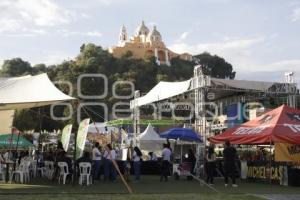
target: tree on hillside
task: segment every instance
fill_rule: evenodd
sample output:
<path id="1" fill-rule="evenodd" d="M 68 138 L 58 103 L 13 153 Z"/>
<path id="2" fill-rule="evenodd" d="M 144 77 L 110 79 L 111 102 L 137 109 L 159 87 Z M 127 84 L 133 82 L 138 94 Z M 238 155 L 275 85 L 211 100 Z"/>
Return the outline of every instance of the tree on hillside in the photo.
<path id="1" fill-rule="evenodd" d="M 231 64 L 225 61 L 225 59 L 220 57 L 216 55 L 212 55 L 206 52 L 203 53 L 195 56 L 196 60 L 204 67 L 204 73 L 213 77 L 225 79 L 234 79 L 235 77 L 236 72 L 233 71 L 233 68 Z"/>
<path id="2" fill-rule="evenodd" d="M 24 75 L 31 74 L 32 70 L 32 68 L 29 62 L 25 61 L 24 61 L 20 58 L 15 58 L 8 60 L 4 60 L 4 62 L 2 66 L 2 70 L 0 72 L 2 77 L 3 76 L 9 76 L 7 77 L 19 76 Z"/>
<path id="3" fill-rule="evenodd" d="M 28 63 L 19 58 L 15 58 L 4 62 L 2 71 L 0 68 L 0 76 L 18 76 L 26 74 L 37 74 L 46 72 L 52 81 L 69 81 L 72 85 L 73 91 L 69 91 L 68 85 L 56 85 L 60 90 L 66 93 L 71 92 L 72 96 L 78 98 L 82 102 L 105 103 L 108 107 L 108 113 L 110 113 L 113 104 L 117 102 L 129 102 L 129 100 L 122 99 L 118 99 L 112 95 L 113 84 L 117 81 L 129 81 L 133 83 L 136 90 L 140 90 L 141 94 L 147 93 L 152 88 L 160 81 L 181 81 L 189 79 L 193 76 L 193 70 L 195 65 L 195 61 L 187 61 L 176 58 L 171 59 L 171 66 L 163 65 L 157 65 L 154 57 L 143 59 L 134 59 L 131 52 L 127 52 L 120 58 L 115 58 L 106 50 L 101 47 L 94 44 L 83 44 L 77 57 L 73 60 L 65 61 L 59 64 L 46 67 L 44 64 L 38 64 L 33 67 Z M 83 74 L 104 74 L 108 81 L 107 96 L 102 99 L 80 99 L 77 89 L 77 83 L 78 77 Z M 204 66 L 204 73 L 213 77 L 234 79 L 235 74 L 231 65 L 222 58 L 208 53 L 203 53 L 194 57 Z M 39 121 L 37 120 L 36 109 L 32 110 L 26 110 L 17 112 L 14 124 L 22 130 L 29 129 L 34 129 L 39 130 Z M 101 78 L 94 77 L 82 79 L 80 88 L 83 95 L 101 95 L 104 91 L 104 84 Z M 43 117 L 42 124 L 42 128 L 49 131 L 60 128 L 67 123 L 75 123 L 76 119 L 76 112 L 69 122 L 58 122 L 46 117 Z M 95 121 L 103 121 L 104 109 L 94 106 L 88 106 L 87 111 Z M 115 88 L 118 95 L 127 95 L 131 93 L 129 86 L 120 82 Z M 65 107 L 55 108 L 55 116 L 61 116 L 69 112 Z M 41 110 L 42 116 L 49 116 L 49 105 Z M 85 111 L 81 111 L 82 117 L 87 117 Z"/>
<path id="4" fill-rule="evenodd" d="M 42 73 L 46 73 L 47 71 L 47 66 L 45 64 L 41 63 L 39 64 L 37 64 L 32 67 L 32 71 L 31 69 L 33 75 L 39 74 Z"/>

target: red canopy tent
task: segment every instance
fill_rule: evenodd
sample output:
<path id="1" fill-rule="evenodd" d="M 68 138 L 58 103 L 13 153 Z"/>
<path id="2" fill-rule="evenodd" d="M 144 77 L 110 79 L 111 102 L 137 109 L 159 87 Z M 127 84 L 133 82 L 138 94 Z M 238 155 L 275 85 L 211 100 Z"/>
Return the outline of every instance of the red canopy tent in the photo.
<path id="1" fill-rule="evenodd" d="M 232 128 L 227 130 L 223 133 L 219 135 L 209 138 L 210 143 L 224 143 L 227 139 L 233 144 L 260 144 L 281 143 L 300 144 L 300 110 L 286 106 L 287 105 L 283 105 L 270 111 L 255 119 L 247 122 L 243 124 Z"/>

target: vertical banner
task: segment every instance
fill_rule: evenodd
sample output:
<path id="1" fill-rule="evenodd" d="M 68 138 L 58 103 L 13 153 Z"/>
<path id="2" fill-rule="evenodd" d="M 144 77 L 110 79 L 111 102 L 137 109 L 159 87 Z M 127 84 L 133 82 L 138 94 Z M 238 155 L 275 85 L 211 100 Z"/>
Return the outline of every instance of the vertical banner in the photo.
<path id="1" fill-rule="evenodd" d="M 76 142 L 77 143 L 76 148 L 76 159 L 77 159 L 82 156 L 82 155 L 85 145 L 88 130 L 90 119 L 88 118 L 80 122 L 77 135 Z"/>
<path id="2" fill-rule="evenodd" d="M 279 143 L 275 143 L 275 161 L 282 162 L 300 162 L 300 145 L 294 144 Z"/>
<path id="3" fill-rule="evenodd" d="M 67 153 L 69 144 L 72 128 L 72 124 L 69 124 L 65 126 L 62 132 L 61 140 L 64 150 L 65 151 L 66 151 Z"/>

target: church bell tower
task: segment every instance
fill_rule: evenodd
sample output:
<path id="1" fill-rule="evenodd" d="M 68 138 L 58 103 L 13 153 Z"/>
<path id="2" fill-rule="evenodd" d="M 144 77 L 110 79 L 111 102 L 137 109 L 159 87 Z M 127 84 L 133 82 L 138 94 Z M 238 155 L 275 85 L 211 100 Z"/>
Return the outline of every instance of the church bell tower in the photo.
<path id="1" fill-rule="evenodd" d="M 126 27 L 123 25 L 121 28 L 119 36 L 119 39 L 118 46 L 122 46 L 121 47 L 125 45 L 125 43 L 128 39 Z"/>

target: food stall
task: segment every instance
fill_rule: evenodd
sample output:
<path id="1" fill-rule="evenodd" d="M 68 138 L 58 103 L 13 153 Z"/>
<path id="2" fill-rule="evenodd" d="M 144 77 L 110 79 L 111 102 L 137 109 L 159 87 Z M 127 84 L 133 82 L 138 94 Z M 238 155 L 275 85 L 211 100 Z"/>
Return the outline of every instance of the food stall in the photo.
<path id="1" fill-rule="evenodd" d="M 259 117 L 240 125 L 227 130 L 223 133 L 209 138 L 209 141 L 214 144 L 223 143 L 228 140 L 231 144 L 242 145 L 269 145 L 269 158 L 264 160 L 262 159 L 254 161 L 249 155 L 247 159 L 247 171 L 246 176 L 247 180 L 261 181 L 265 181 L 278 184 L 286 185 L 288 181 L 291 185 L 298 185 L 287 180 L 290 176 L 288 175 L 292 173 L 296 176 L 299 172 L 295 163 L 299 163 L 300 159 L 300 110 L 283 105 L 264 114 Z"/>

